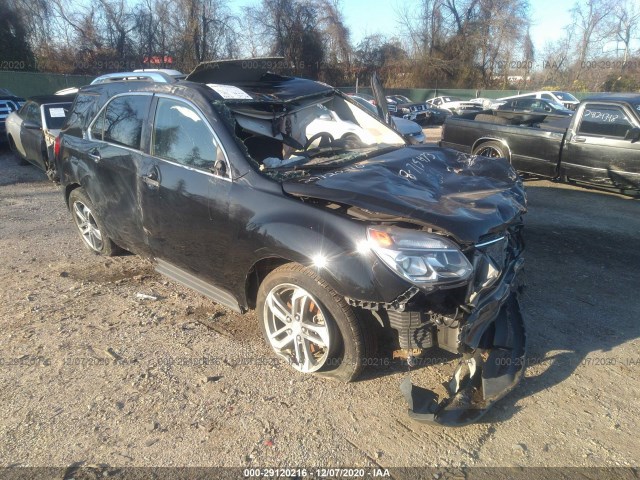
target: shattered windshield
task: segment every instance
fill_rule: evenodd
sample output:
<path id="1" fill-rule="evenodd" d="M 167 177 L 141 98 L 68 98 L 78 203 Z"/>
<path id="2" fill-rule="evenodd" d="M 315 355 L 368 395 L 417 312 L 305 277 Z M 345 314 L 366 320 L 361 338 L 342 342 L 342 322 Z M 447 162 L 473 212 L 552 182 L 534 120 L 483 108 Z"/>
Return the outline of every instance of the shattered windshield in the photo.
<path id="1" fill-rule="evenodd" d="M 405 141 L 398 133 L 355 102 L 349 101 L 339 94 L 312 97 L 287 103 L 247 102 L 227 105 L 235 121 L 235 133 L 247 149 L 250 157 L 259 165 L 259 169 L 267 173 L 294 170 L 332 167 L 365 158 L 369 158 L 405 146 Z"/>

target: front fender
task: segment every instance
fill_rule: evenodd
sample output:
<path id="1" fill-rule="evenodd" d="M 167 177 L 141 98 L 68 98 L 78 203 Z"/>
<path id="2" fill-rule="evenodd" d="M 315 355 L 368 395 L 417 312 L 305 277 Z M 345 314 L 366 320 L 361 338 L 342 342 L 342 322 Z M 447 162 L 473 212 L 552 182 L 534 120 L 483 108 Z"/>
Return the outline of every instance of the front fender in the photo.
<path id="1" fill-rule="evenodd" d="M 233 263 L 236 276 L 233 282 L 235 292 L 242 303 L 247 304 L 245 281 L 255 265 L 265 259 L 278 258 L 316 269 L 321 278 L 342 296 L 370 302 L 391 302 L 411 286 L 395 274 L 378 259 L 366 246 L 366 225 L 339 213 L 334 213 L 323 206 L 310 204 L 296 198 L 248 189 L 243 189 L 241 204 L 231 200 L 232 208 L 242 209 L 231 213 L 231 218 L 240 219 Z"/>
<path id="2" fill-rule="evenodd" d="M 358 224 L 358 228 L 343 230 L 325 224 L 321 226 L 302 223 L 301 219 L 290 218 L 286 221 L 273 221 L 260 227 L 260 233 L 266 241 L 254 262 L 267 258 L 277 257 L 312 268 L 341 296 L 373 302 L 391 302 L 411 286 L 398 277 L 379 261 L 373 252 L 364 247 L 366 238 L 364 228 Z"/>

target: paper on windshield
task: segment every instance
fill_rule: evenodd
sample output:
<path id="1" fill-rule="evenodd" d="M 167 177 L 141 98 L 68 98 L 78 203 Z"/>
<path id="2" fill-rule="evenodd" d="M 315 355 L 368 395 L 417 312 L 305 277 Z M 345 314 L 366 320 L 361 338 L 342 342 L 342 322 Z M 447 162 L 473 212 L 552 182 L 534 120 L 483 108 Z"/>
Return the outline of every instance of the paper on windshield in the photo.
<path id="1" fill-rule="evenodd" d="M 227 99 L 243 99 L 252 100 L 253 98 L 247 93 L 243 90 L 237 87 L 228 85 L 214 84 L 207 84 L 208 88 L 209 87 L 219 94 L 222 98 Z"/>
<path id="2" fill-rule="evenodd" d="M 49 110 L 49 114 L 51 118 L 63 118 L 66 116 L 64 108 L 50 108 Z"/>

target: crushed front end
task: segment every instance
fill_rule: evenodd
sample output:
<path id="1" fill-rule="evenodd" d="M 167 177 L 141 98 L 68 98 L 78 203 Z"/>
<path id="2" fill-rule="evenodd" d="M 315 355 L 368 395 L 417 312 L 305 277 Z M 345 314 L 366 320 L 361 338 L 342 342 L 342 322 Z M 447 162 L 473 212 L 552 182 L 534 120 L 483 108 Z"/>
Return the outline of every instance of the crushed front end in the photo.
<path id="1" fill-rule="evenodd" d="M 525 329 L 518 302 L 518 293 L 522 288 L 523 256 L 522 223 L 515 223 L 499 233 L 484 236 L 475 244 L 461 250 L 472 268 L 466 282 L 432 290 L 413 287 L 396 303 L 384 305 L 389 326 L 398 332 L 399 345 L 411 365 L 415 358 L 436 347 L 462 356 L 448 384 L 449 397 L 439 401 L 435 392 L 412 384 L 408 376 L 400 386 L 409 406 L 409 416 L 416 421 L 451 426 L 461 426 L 478 420 L 493 404 L 512 390 L 524 374 L 525 360 Z"/>

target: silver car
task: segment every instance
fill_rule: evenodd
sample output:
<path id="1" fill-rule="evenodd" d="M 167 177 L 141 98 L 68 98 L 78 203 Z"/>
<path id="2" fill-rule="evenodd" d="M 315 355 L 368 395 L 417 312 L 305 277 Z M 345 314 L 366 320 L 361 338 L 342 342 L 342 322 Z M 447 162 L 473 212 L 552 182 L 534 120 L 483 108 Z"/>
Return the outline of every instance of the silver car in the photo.
<path id="1" fill-rule="evenodd" d="M 64 123 L 75 96 L 48 95 L 32 97 L 17 111 L 12 112 L 6 119 L 6 133 L 10 148 L 22 158 L 43 170 L 51 179 L 53 175 L 53 147 L 55 139 Z"/>

